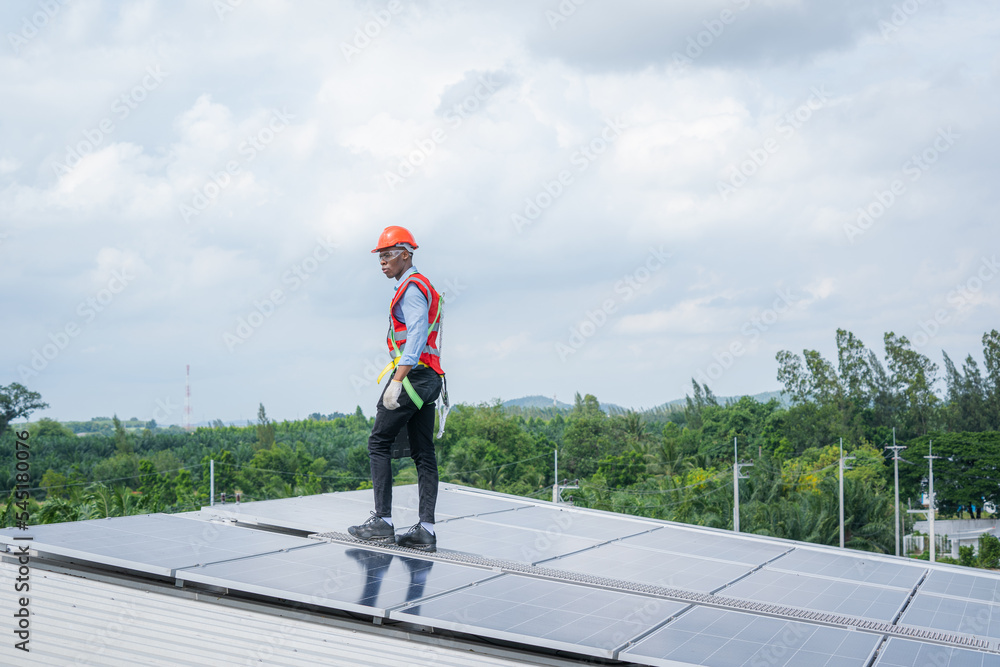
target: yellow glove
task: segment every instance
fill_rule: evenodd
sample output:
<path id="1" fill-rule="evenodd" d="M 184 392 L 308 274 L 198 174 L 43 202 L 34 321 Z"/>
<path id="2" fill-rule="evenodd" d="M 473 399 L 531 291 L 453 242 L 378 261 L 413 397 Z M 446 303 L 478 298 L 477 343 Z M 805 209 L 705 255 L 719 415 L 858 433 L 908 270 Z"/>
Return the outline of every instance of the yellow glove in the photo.
<path id="1" fill-rule="evenodd" d="M 387 410 L 394 410 L 398 408 L 399 404 L 398 400 L 403 387 L 402 382 L 397 380 L 393 379 L 383 395 L 383 404 Z"/>

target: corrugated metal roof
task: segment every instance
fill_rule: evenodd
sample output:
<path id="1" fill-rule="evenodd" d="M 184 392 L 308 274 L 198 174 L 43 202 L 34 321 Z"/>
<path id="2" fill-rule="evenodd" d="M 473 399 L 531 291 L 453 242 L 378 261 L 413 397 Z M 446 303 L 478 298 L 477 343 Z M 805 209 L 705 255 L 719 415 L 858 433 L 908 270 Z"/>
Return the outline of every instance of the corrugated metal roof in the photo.
<path id="1" fill-rule="evenodd" d="M 33 568 L 30 577 L 31 634 L 28 653 L 15 649 L 9 633 L 0 646 L 0 664 L 30 667 L 102 667 L 123 666 L 175 667 L 235 665 L 260 666 L 275 665 L 384 667 L 388 665 L 442 667 L 506 667 L 565 663 L 526 656 L 522 659 L 494 656 L 460 647 L 457 641 L 452 646 L 415 641 L 412 635 L 358 621 L 352 630 L 348 621 L 307 620 L 308 614 L 250 603 L 240 603 L 186 591 L 158 590 L 146 583 L 134 589 L 94 575 L 82 576 Z M 7 562 L 0 564 L 0 588 L 12 592 L 18 566 Z M 13 595 L 4 594 L 3 615 L 10 618 Z"/>

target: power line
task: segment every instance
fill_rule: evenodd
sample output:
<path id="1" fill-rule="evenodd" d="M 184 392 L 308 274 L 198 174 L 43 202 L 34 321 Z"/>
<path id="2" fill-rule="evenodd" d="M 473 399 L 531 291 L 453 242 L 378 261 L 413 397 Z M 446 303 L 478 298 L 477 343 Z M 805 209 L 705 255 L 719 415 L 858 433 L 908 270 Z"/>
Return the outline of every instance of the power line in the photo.
<path id="1" fill-rule="evenodd" d="M 216 465 L 225 465 L 240 470 L 254 470 L 262 472 L 267 472 L 282 475 L 291 475 L 295 476 L 305 474 L 311 474 L 320 478 L 346 480 L 371 480 L 370 475 L 364 476 L 353 476 L 347 477 L 339 475 L 333 475 L 325 474 L 292 472 L 261 468 L 244 464 L 240 465 L 216 461 Z M 450 472 L 446 471 L 444 474 L 453 476 L 479 472 L 507 467 L 549 456 L 547 453 L 532 457 L 488 467 L 472 470 Z"/>
<path id="2" fill-rule="evenodd" d="M 645 495 L 662 494 L 701 486 L 710 481 L 723 476 L 729 476 L 732 472 L 732 466 L 731 466 L 707 478 L 700 482 L 686 486 L 666 489 L 646 490 L 640 490 L 620 489 L 604 486 L 588 485 L 587 488 L 594 489 L 599 489 L 619 493 L 623 493 L 639 495 Z M 838 464 L 832 463 L 822 467 L 808 471 L 801 472 L 799 476 L 821 472 Z M 791 487 L 805 484 L 802 482 L 786 482 L 783 481 L 774 483 L 777 485 Z"/>
<path id="3" fill-rule="evenodd" d="M 98 480 L 93 480 L 86 482 L 81 482 L 61 484 L 54 484 L 46 486 L 32 487 L 26 490 L 31 491 L 35 491 L 78 486 L 86 486 L 94 484 L 103 484 L 106 482 L 112 482 L 139 478 L 147 475 L 150 473 L 141 473 L 136 475 L 124 477 Z M 158 472 L 154 474 L 164 474 L 194 469 L 204 465 L 200 463 L 191 466 L 187 466 L 175 469 Z M 8 495 L 16 489 L 0 491 L 0 494 Z"/>

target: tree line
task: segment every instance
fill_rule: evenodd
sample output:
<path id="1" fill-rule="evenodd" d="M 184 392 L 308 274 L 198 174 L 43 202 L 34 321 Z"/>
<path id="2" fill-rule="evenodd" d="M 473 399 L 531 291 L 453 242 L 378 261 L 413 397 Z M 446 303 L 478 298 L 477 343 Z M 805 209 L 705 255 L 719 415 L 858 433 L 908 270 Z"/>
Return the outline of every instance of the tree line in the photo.
<path id="1" fill-rule="evenodd" d="M 900 467 L 901 508 L 918 507 L 927 488 L 926 453 L 932 441 L 935 456 L 935 488 L 940 517 L 982 516 L 984 504 L 995 506 L 1000 499 L 1000 334 L 995 330 L 983 336 L 984 370 L 970 354 L 959 370 L 944 354 L 944 378 L 938 378 L 938 367 L 901 336 L 885 333 L 885 363 L 850 332 L 838 329 L 836 364 L 813 350 L 777 353 L 777 376 L 790 403 L 742 398 L 722 405 L 707 386 L 694 383 L 684 407 L 607 415 L 594 395 L 577 395 L 571 410 L 506 408 L 499 403 L 455 406 L 437 448 L 441 480 L 542 499 L 552 498 L 554 451 L 559 450 L 559 478 L 575 482 L 562 496 L 577 505 L 727 529 L 733 528 L 733 459 L 751 463 L 739 485 L 741 531 L 833 545 L 839 543 L 838 467 L 842 437 L 845 453 L 855 457 L 845 475 L 845 540 L 848 547 L 892 554 L 895 549 L 892 463 L 884 447 L 895 440 L 906 447 Z M 61 521 L 151 511 L 182 511 L 208 504 L 208 461 L 215 460 L 215 491 L 251 500 L 371 487 L 366 444 L 372 422 L 358 409 L 352 414 L 312 414 L 307 420 L 273 422 L 260 405 L 256 424 L 243 427 L 215 425 L 190 432 L 149 428 L 136 432 L 114 416 L 111 431 L 77 438 L 55 421 L 31 423 L 33 469 L 45 471 L 33 493 L 35 521 Z M 409 458 L 393 463 L 396 484 L 414 483 L 417 476 Z M 995 567 L 996 550 L 988 538 L 975 563 Z M 13 437 L 0 434 L 0 457 L 13 461 Z M 13 489 L 13 476 L 0 474 L 0 489 Z M 944 379 L 944 394 L 934 392 L 937 380 Z"/>

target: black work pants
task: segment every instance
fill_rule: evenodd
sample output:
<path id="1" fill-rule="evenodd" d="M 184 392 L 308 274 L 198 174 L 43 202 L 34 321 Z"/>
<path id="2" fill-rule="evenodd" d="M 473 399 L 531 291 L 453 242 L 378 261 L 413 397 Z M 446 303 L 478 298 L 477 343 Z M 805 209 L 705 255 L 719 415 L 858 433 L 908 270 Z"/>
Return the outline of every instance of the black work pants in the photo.
<path id="1" fill-rule="evenodd" d="M 424 366 L 415 366 L 408 374 L 411 384 L 424 403 L 419 411 L 404 388 L 398 400 L 399 408 L 389 411 L 383 404 L 381 394 L 378 402 L 374 424 L 368 443 L 375 504 L 375 515 L 382 517 L 391 517 L 392 493 L 391 448 L 401 429 L 406 428 L 410 446 L 410 452 L 417 471 L 419 500 L 419 521 L 433 523 L 438 489 L 438 472 L 433 439 L 435 404 L 442 387 L 441 377 L 433 370 Z"/>

